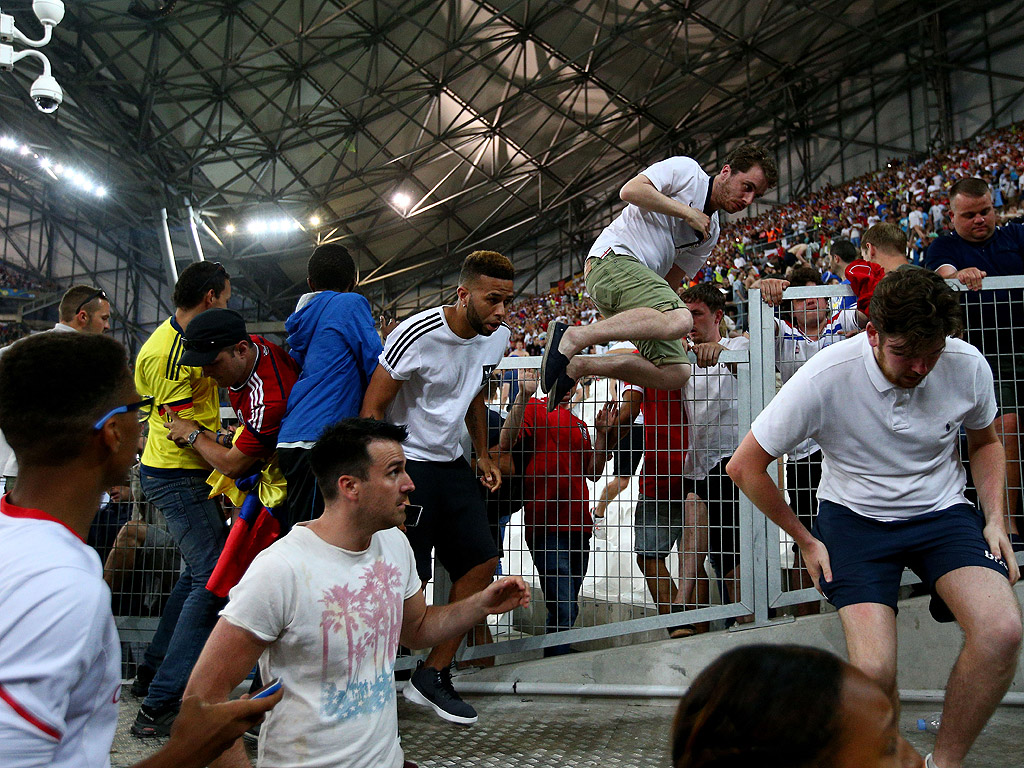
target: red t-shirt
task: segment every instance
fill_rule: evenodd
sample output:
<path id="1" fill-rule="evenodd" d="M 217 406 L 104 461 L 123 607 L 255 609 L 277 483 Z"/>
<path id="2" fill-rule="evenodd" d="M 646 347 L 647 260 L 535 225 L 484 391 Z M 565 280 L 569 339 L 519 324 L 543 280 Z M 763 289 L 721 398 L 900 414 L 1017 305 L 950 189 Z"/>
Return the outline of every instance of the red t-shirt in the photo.
<path id="1" fill-rule="evenodd" d="M 283 349 L 260 336 L 249 335 L 259 358 L 249 378 L 238 387 L 229 389 L 229 397 L 231 405 L 244 430 L 235 443 L 239 450 L 247 456 L 263 459 L 271 457 L 276 450 L 278 432 L 286 411 L 288 396 L 301 371 L 299 365 Z"/>
<path id="2" fill-rule="evenodd" d="M 644 463 L 640 481 L 640 492 L 645 498 L 666 501 L 683 501 L 683 471 L 684 455 L 687 444 L 687 430 L 683 400 L 683 390 L 662 390 L 645 388 L 642 406 L 644 421 Z"/>
<path id="3" fill-rule="evenodd" d="M 526 526 L 565 530 L 587 530 L 591 524 L 588 511 L 589 494 L 585 476 L 585 468 L 592 449 L 588 426 L 564 407 L 558 407 L 551 413 L 546 412 L 545 400 L 533 397 L 526 405 L 520 439 L 532 439 L 533 455 L 523 471 L 525 506 L 524 517 Z"/>

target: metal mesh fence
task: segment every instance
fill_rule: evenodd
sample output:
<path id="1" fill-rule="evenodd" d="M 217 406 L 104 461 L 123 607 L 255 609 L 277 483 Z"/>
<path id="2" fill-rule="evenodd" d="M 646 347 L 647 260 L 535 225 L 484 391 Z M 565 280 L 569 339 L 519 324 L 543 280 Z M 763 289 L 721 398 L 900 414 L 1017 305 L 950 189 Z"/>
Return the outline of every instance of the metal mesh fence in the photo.
<path id="1" fill-rule="evenodd" d="M 490 402 L 492 446 L 504 443 L 502 488 L 485 497 L 490 524 L 502 551 L 498 573 L 522 575 L 534 590 L 531 608 L 492 618 L 471 637 L 459 657 L 470 664 L 495 656 L 541 651 L 551 654 L 765 623 L 778 614 L 814 612 L 824 605 L 810 583 L 791 541 L 734 489 L 723 467 L 749 425 L 782 384 L 815 352 L 857 330 L 852 312 L 835 312 L 829 301 L 851 294 L 847 286 L 788 288 L 781 309 L 771 310 L 754 290 L 746 307 L 750 338 L 725 338 L 720 356 L 708 367 L 695 366 L 687 389 L 673 393 L 639 389 L 607 379 L 582 380 L 566 405 L 548 414 L 543 395 L 532 395 L 540 357 L 509 357 L 499 366 Z M 125 674 L 130 677 L 182 564 L 158 512 L 143 502 L 136 482 L 111 518 L 104 555 L 125 650 Z M 1000 405 L 997 427 L 1006 448 L 1008 529 L 1021 542 L 1021 439 L 1018 413 L 1024 365 L 1024 277 L 986 279 L 983 293 L 964 292 L 967 335 L 992 364 Z M 809 526 L 813 520 L 821 454 L 809 443 L 776 463 L 777 478 L 788 499 Z M 435 568 L 435 580 L 428 585 L 428 601 L 443 602 L 450 586 L 443 569 Z M 399 660 L 399 668 L 413 665 L 417 651 Z"/>

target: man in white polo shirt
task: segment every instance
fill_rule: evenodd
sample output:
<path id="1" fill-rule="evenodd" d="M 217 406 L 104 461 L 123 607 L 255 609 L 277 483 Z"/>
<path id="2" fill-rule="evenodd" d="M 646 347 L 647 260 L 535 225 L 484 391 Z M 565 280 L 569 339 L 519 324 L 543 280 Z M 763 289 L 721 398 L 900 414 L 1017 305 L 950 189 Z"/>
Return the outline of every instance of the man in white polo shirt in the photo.
<path id="1" fill-rule="evenodd" d="M 431 550 L 453 580 L 450 602 L 464 599 L 486 588 L 493 578 L 498 560 L 497 543 L 488 523 L 485 501 L 461 446 L 463 424 L 468 428 L 482 484 L 491 492 L 501 485 L 501 472 L 489 452 L 486 385 L 508 348 L 510 328 L 502 322 L 513 293 L 514 267 L 506 257 L 491 251 L 475 251 L 466 258 L 460 276 L 456 304 L 421 311 L 399 324 L 389 335 L 363 401 L 361 416 L 406 425 L 410 434 L 404 445 L 408 472 L 416 487 L 409 500 L 423 509 L 419 524 L 407 530 L 423 584 L 432 576 Z M 413 674 L 403 694 L 414 703 L 432 707 L 439 716 L 448 721 L 470 726 L 478 718 L 474 708 L 459 697 L 451 682 L 450 667 L 462 639 L 457 637 L 438 643 Z"/>
<path id="2" fill-rule="evenodd" d="M 950 336 L 961 329 L 958 297 L 933 273 L 913 268 L 888 274 L 874 290 L 866 333 L 821 350 L 794 375 L 759 416 L 731 460 L 727 470 L 746 495 L 797 542 L 815 586 L 839 609 L 851 661 L 880 683 L 898 708 L 896 680 L 896 623 L 897 595 L 904 566 L 914 569 L 931 592 L 945 603 L 965 633 L 965 643 L 947 684 L 941 727 L 928 768 L 958 768 L 1013 679 L 1021 644 L 1021 613 L 1010 586 L 1020 575 L 1004 525 L 1004 455 L 994 427 L 996 408 L 991 371 L 978 349 Z M 815 438 L 824 454 L 817 520 L 813 536 L 794 514 L 766 470 L 769 465 L 809 436 Z M 983 515 L 964 496 L 965 474 L 957 449 L 961 425 L 967 431 L 968 451 Z"/>
<path id="3" fill-rule="evenodd" d="M 672 157 L 649 167 L 623 185 L 619 195 L 628 205 L 601 234 L 588 254 L 585 275 L 588 292 L 604 319 L 588 325 L 572 326 L 556 321 L 550 322 L 541 370 L 541 385 L 551 411 L 572 387 L 574 381 L 585 375 L 608 376 L 649 388 L 676 390 L 683 388 L 690 373 L 682 341 L 693 325 L 690 314 L 676 293 L 682 280 L 695 278 L 714 248 L 719 236 L 719 212 L 738 213 L 776 184 L 778 174 L 774 159 L 764 148 L 746 144 L 730 153 L 718 174 L 712 179 L 692 157 Z M 577 357 L 577 353 L 592 345 L 631 339 L 641 354 L 637 355 Z"/>

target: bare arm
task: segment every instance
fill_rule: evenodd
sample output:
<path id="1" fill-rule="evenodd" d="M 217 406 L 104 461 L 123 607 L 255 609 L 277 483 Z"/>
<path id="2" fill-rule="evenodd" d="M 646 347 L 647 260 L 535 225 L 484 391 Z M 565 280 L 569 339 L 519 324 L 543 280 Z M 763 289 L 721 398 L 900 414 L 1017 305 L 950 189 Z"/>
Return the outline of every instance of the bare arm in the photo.
<path id="1" fill-rule="evenodd" d="M 384 420 L 386 410 L 397 395 L 403 382 L 392 378 L 388 371 L 379 363 L 372 376 L 369 385 L 365 394 L 360 412 L 360 417 Z"/>
<path id="2" fill-rule="evenodd" d="M 465 634 L 488 615 L 504 613 L 520 606 L 528 607 L 530 600 L 530 590 L 520 577 L 507 577 L 491 583 L 485 590 L 457 602 L 442 606 L 427 606 L 422 590 L 404 601 L 401 643 L 410 648 L 430 648 L 442 641 Z"/>
<path id="3" fill-rule="evenodd" d="M 993 555 L 1006 561 L 1012 585 L 1019 579 L 1019 568 L 1005 529 L 1005 453 L 993 423 L 981 430 L 966 429 L 970 465 L 980 504 L 985 516 L 985 525 L 983 533 Z"/>
<path id="4" fill-rule="evenodd" d="M 664 278 L 669 285 L 674 291 L 678 291 L 684 279 L 688 277 L 683 269 L 674 263 Z"/>
<path id="5" fill-rule="evenodd" d="M 819 579 L 823 575 L 826 581 L 831 581 L 832 575 L 827 551 L 822 543 L 815 539 L 786 503 L 782 492 L 766 471 L 768 466 L 776 460 L 757 441 L 752 432 L 748 432 L 727 465 L 727 472 L 743 493 L 773 522 L 791 536 L 800 548 L 808 571 L 820 592 Z"/>
<path id="6" fill-rule="evenodd" d="M 620 190 L 620 198 L 624 201 L 650 211 L 667 215 L 682 219 L 696 231 L 702 235 L 706 235 L 710 224 L 710 218 L 702 212 L 690 206 L 675 200 L 659 191 L 647 176 L 639 174 L 627 182 Z"/>
<path id="7" fill-rule="evenodd" d="M 536 371 L 523 368 L 519 391 L 515 400 L 511 405 L 509 412 L 502 427 L 499 445 L 501 451 L 507 452 L 518 442 L 527 403 L 536 392 L 539 382 Z"/>
<path id="8" fill-rule="evenodd" d="M 471 438 L 476 458 L 476 467 L 480 474 L 481 483 L 490 491 L 494 492 L 500 487 L 502 479 L 500 467 L 490 454 L 488 436 L 488 424 L 486 403 L 485 401 L 486 387 L 475 396 L 468 409 L 465 418 L 465 422 Z"/>

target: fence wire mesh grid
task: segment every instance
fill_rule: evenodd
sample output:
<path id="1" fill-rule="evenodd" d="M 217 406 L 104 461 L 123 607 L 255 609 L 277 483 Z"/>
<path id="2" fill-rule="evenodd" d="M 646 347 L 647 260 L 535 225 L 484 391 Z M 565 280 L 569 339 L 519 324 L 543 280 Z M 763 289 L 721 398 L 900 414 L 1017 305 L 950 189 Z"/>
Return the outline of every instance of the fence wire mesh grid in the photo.
<path id="1" fill-rule="evenodd" d="M 675 392 L 648 390 L 608 379 L 582 380 L 564 404 L 550 414 L 536 388 L 537 357 L 508 357 L 494 374 L 488 400 L 492 445 L 500 446 L 504 481 L 498 493 L 484 494 L 493 531 L 502 551 L 498 573 L 522 575 L 535 593 L 532 607 L 492 619 L 469 638 L 459 658 L 471 663 L 487 663 L 490 656 L 543 651 L 544 655 L 709 631 L 767 621 L 779 611 L 804 615 L 825 605 L 811 585 L 792 540 L 764 518 L 730 482 L 724 465 L 754 418 L 777 391 L 814 352 L 861 330 L 855 313 L 836 305 L 851 292 L 844 286 L 788 288 L 780 308 L 769 309 L 754 290 L 744 312 L 748 328 L 723 329 L 722 348 L 711 366 L 694 366 L 686 389 Z M 122 640 L 124 676 L 131 678 L 183 565 L 158 509 L 145 502 L 136 473 L 131 484 L 115 490 L 102 507 L 89 539 L 102 559 Z M 967 340 L 980 350 L 992 366 L 1000 409 L 995 426 L 1006 450 L 1008 530 L 1018 543 L 1024 531 L 1019 414 L 1024 367 L 1024 277 L 986 278 L 982 292 L 961 290 Z M 777 462 L 775 473 L 789 503 L 807 525 L 813 522 L 821 457 L 810 441 Z M 427 589 L 428 601 L 444 602 L 450 584 L 439 567 Z M 411 666 L 418 655 L 413 651 L 398 667 Z"/>

